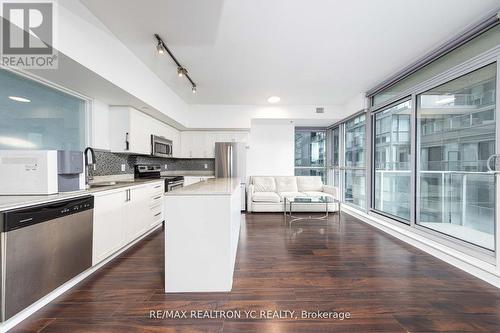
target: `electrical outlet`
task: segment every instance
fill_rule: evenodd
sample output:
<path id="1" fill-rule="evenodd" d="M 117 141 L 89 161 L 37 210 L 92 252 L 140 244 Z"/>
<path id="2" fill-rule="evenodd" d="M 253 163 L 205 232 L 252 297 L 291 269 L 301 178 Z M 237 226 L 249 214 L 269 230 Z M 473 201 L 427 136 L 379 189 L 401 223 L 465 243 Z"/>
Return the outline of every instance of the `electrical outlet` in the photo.
<path id="1" fill-rule="evenodd" d="M 168 166 L 166 163 L 164 166 L 165 171 L 166 170 L 168 170 Z"/>
<path id="2" fill-rule="evenodd" d="M 125 172 L 126 168 L 126 165 L 125 164 L 121 164 L 121 171 L 124 172 Z"/>
<path id="3" fill-rule="evenodd" d="M 207 169 L 208 168 L 208 164 L 204 164 L 204 168 Z"/>

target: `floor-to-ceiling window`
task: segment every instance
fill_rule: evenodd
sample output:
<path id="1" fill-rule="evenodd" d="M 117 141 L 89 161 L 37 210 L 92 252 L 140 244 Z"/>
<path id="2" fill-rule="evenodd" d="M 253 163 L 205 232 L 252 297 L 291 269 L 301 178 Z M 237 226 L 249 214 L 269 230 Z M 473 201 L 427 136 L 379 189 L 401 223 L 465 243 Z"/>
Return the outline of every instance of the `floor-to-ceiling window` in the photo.
<path id="1" fill-rule="evenodd" d="M 418 194 L 417 199 L 417 224 L 487 249 L 494 250 L 495 212 L 495 175 L 489 172 L 487 162 L 489 157 L 495 154 L 496 126 L 496 64 L 491 64 L 431 89 L 417 96 L 417 137 L 419 160 L 417 171 Z"/>
<path id="2" fill-rule="evenodd" d="M 340 130 L 340 125 L 330 128 L 326 138 L 330 138 L 327 141 L 330 146 L 329 154 L 328 159 L 328 173 L 327 184 L 340 188 L 340 154 L 341 150 L 340 143 L 341 139 Z"/>
<path id="3" fill-rule="evenodd" d="M 374 178 L 373 188 L 374 208 L 380 212 L 388 214 L 399 218 L 408 223 L 410 219 L 411 185 L 411 176 L 410 155 L 411 145 L 410 141 L 411 135 L 410 125 L 411 109 L 411 100 L 405 100 L 380 111 L 374 114 L 373 128 L 374 134 L 373 150 Z"/>
<path id="4" fill-rule="evenodd" d="M 321 176 L 324 183 L 327 183 L 326 158 L 326 129 L 296 128 L 295 133 L 295 175 L 302 176 Z"/>
<path id="5" fill-rule="evenodd" d="M 366 121 L 364 113 L 347 120 L 344 124 L 344 173 L 343 177 L 344 191 L 344 202 L 357 206 L 363 209 L 366 207 L 366 167 L 365 154 L 366 142 L 365 138 L 366 128 Z"/>

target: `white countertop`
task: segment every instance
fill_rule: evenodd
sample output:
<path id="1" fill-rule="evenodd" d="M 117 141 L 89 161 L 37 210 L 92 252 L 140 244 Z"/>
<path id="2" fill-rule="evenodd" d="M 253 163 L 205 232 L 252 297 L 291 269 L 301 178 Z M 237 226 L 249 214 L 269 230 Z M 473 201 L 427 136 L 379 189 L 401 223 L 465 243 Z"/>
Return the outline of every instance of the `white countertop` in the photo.
<path id="1" fill-rule="evenodd" d="M 176 189 L 170 192 L 165 193 L 165 196 L 195 196 L 218 195 L 231 195 L 236 189 L 240 190 L 239 189 L 241 183 L 239 178 L 214 178 L 199 182 L 191 185 Z"/>
<path id="2" fill-rule="evenodd" d="M 185 171 L 179 170 L 181 171 L 162 171 L 161 174 L 163 176 L 177 176 L 196 177 L 215 177 L 214 171 Z"/>
<path id="3" fill-rule="evenodd" d="M 0 211 L 2 211 L 34 205 L 52 202 L 66 199 L 75 198 L 87 195 L 91 195 L 95 193 L 105 191 L 134 186 L 136 186 L 148 183 L 163 182 L 163 180 L 159 179 L 136 180 L 132 180 L 107 186 L 97 187 L 86 190 L 66 192 L 50 195 L 0 195 Z"/>

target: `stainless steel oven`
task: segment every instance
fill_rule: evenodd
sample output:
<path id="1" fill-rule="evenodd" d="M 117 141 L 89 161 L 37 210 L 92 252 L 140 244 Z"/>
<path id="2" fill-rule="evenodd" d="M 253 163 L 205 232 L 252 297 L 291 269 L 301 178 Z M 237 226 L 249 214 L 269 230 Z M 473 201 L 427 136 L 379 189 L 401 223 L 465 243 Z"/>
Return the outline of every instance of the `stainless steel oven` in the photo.
<path id="1" fill-rule="evenodd" d="M 175 177 L 167 177 L 165 180 L 165 188 L 166 192 L 169 192 L 174 190 L 178 188 L 180 188 L 184 186 L 184 177 L 182 176 L 179 176 Z"/>
<path id="2" fill-rule="evenodd" d="M 154 135 L 151 135 L 151 140 L 152 154 L 153 156 L 162 157 L 172 157 L 173 151 L 173 145 L 172 141 L 163 137 Z"/>

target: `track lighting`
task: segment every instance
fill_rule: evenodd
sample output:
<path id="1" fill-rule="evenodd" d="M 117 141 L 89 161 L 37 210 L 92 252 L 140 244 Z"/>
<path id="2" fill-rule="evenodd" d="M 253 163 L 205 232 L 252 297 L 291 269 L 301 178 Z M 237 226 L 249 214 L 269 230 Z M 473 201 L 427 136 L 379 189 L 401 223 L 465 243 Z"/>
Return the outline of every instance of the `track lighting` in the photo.
<path id="1" fill-rule="evenodd" d="M 186 69 L 182 67 L 178 67 L 177 72 L 179 77 L 183 77 L 183 76 L 187 75 L 187 71 Z"/>
<path id="2" fill-rule="evenodd" d="M 165 48 L 164 48 L 162 43 L 160 41 L 157 45 L 156 49 L 157 49 L 158 54 L 163 55 L 165 52 Z"/>
<path id="3" fill-rule="evenodd" d="M 180 63 L 169 49 L 167 46 L 158 34 L 154 34 L 155 39 L 156 38 L 157 42 L 156 49 L 158 53 L 158 54 L 162 55 L 166 53 L 168 54 L 177 66 L 177 73 L 179 77 L 186 77 L 189 82 L 190 82 L 192 89 L 192 93 L 195 94 L 197 90 L 197 86 L 196 84 L 191 78 L 188 73 L 188 70 L 183 66 Z"/>

